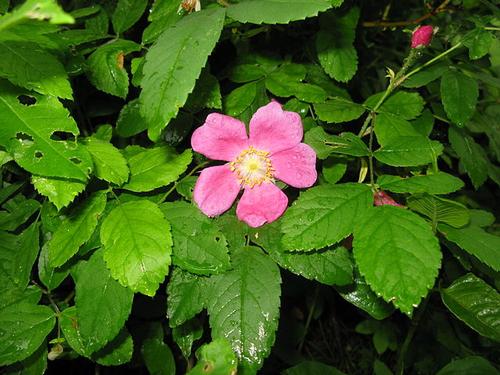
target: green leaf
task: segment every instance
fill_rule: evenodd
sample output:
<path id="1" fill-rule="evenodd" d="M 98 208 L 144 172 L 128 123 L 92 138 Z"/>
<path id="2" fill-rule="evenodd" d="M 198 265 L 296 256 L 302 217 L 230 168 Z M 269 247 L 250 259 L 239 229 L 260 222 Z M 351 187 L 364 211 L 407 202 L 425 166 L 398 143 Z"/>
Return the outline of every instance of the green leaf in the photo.
<path id="1" fill-rule="evenodd" d="M 4 375 L 43 375 L 47 368 L 47 349 L 45 343 L 42 343 L 38 349 L 32 354 L 28 357 L 21 361 L 9 366 L 4 369 Z"/>
<path id="2" fill-rule="evenodd" d="M 330 123 L 340 123 L 354 120 L 360 117 L 366 109 L 361 105 L 340 97 L 334 97 L 323 103 L 318 103 L 314 104 L 314 109 L 320 120 Z"/>
<path id="3" fill-rule="evenodd" d="M 254 81 L 259 79 L 265 77 L 266 72 L 260 65 L 254 64 L 239 64 L 232 67 L 229 75 L 229 79 L 234 82 L 239 83 L 244 83 Z"/>
<path id="4" fill-rule="evenodd" d="M 289 368 L 282 372 L 282 375 L 346 375 L 341 371 L 340 371 L 334 367 L 316 361 L 306 360 L 293 367 Z"/>
<path id="5" fill-rule="evenodd" d="M 40 300 L 42 295 L 41 289 L 33 285 L 29 286 L 25 289 L 17 288 L 16 287 L 12 288 L 11 285 L 3 284 L 1 292 L 3 297 L 0 300 L 0 310 L 7 306 L 18 303 L 22 302 L 26 302 L 32 304 L 37 304 Z"/>
<path id="6" fill-rule="evenodd" d="M 223 104 L 224 112 L 228 115 L 234 117 L 238 116 L 246 110 L 253 102 L 257 94 L 257 84 L 254 82 L 250 82 L 239 87 L 230 92 L 224 99 Z"/>
<path id="7" fill-rule="evenodd" d="M 148 51 L 143 69 L 144 76 L 141 82 L 142 91 L 140 97 L 142 113 L 148 122 L 148 135 L 153 140 L 157 140 L 161 132 L 178 111 L 185 103 L 189 94 L 193 89 L 202 69 L 219 38 L 222 29 L 225 16 L 225 9 L 216 8 L 200 12 L 196 12 L 185 17 L 173 27 L 163 32 L 156 42 Z"/>
<path id="8" fill-rule="evenodd" d="M 391 315 L 394 310 L 393 306 L 377 296 L 372 290 L 360 274 L 356 267 L 354 270 L 354 283 L 348 286 L 336 287 L 336 289 L 343 298 L 350 303 L 369 314 L 369 315 L 378 320 L 382 320 Z"/>
<path id="9" fill-rule="evenodd" d="M 170 0 L 172 1 L 155 1 L 151 7 L 148 19 L 150 23 L 144 30 L 142 38 L 144 44 L 150 44 L 156 40 L 163 32 L 183 18 L 184 16 L 183 12 L 179 12 L 179 2 Z"/>
<path id="10" fill-rule="evenodd" d="M 422 135 L 414 128 L 410 122 L 398 116 L 388 113 L 378 113 L 375 118 L 375 124 L 374 128 L 377 140 L 382 147 L 390 143 L 399 137 L 418 137 Z"/>
<path id="11" fill-rule="evenodd" d="M 6 284 L 2 287 L 8 290 L 15 286 L 15 280 L 14 280 L 16 271 L 14 267 L 15 258 L 14 253 L 11 249 L 16 249 L 18 246 L 18 238 L 13 234 L 4 231 L 0 231 L 0 270 L 2 271 L 0 274 L 2 284 Z"/>
<path id="12" fill-rule="evenodd" d="M 66 263 L 78 250 L 85 242 L 89 240 L 97 225 L 98 219 L 104 210 L 106 203 L 106 192 L 99 192 L 85 200 L 71 211 L 54 233 L 48 244 L 48 254 L 51 267 L 59 267 Z"/>
<path id="13" fill-rule="evenodd" d="M 26 222 L 32 215 L 40 209 L 40 204 L 38 201 L 31 199 L 27 199 L 22 195 L 18 195 L 4 203 L 2 207 L 5 210 L 0 210 L 0 230 L 14 231 L 22 224 Z"/>
<path id="14" fill-rule="evenodd" d="M 132 337 L 126 328 L 124 327 L 117 336 L 102 349 L 94 354 L 91 358 L 99 364 L 106 366 L 118 366 L 122 365 L 131 361 L 133 352 L 133 341 Z"/>
<path id="15" fill-rule="evenodd" d="M 86 184 L 79 181 L 54 178 L 31 175 L 31 181 L 36 190 L 42 195 L 46 196 L 50 202 L 54 204 L 57 208 L 59 210 L 69 205 L 76 197 L 79 194 L 85 189 Z"/>
<path id="16" fill-rule="evenodd" d="M 111 43 L 100 46 L 90 55 L 87 61 L 88 67 L 88 77 L 90 81 L 96 88 L 109 94 L 123 98 L 127 97 L 129 84 L 129 77 L 127 72 L 124 67 L 124 56 L 132 52 L 140 51 L 140 45 L 128 40 L 116 40 Z"/>
<path id="17" fill-rule="evenodd" d="M 470 221 L 469 225 L 474 226 L 483 227 L 487 227 L 494 224 L 495 222 L 495 216 L 491 213 L 487 211 L 475 209 L 471 209 L 469 210 L 470 216 Z"/>
<path id="18" fill-rule="evenodd" d="M 228 253 L 227 242 L 224 236 L 214 222 L 200 212 L 198 208 L 186 202 L 177 201 L 162 204 L 160 207 L 166 218 L 171 224 L 172 228 L 173 246 L 173 256 L 172 260 L 173 264 L 187 271 L 197 274 L 204 275 L 208 275 L 222 272 L 230 268 L 230 261 Z"/>
<path id="19" fill-rule="evenodd" d="M 175 359 L 171 350 L 163 341 L 163 337 L 159 338 L 148 338 L 142 343 L 141 351 L 146 367 L 151 375 L 171 375 L 176 373 Z"/>
<path id="20" fill-rule="evenodd" d="M 19 103 L 18 96 L 27 94 L 27 92 L 0 81 L 0 123 L 4 124 L 0 130 L 0 144 L 7 148 L 19 165 L 28 171 L 34 174 L 51 177 L 73 178 L 78 180 L 85 181 L 92 167 L 92 162 L 90 156 L 85 149 L 72 140 L 59 140 L 57 135 L 60 131 L 73 137 L 78 134 L 78 128 L 74 120 L 70 117 L 68 112 L 56 98 L 49 96 L 41 96 L 34 94 L 28 94 L 36 100 L 35 104 L 27 106 Z"/>
<path id="21" fill-rule="evenodd" d="M 386 144 L 379 149 L 375 151 L 374 155 L 377 160 L 385 164 L 402 167 L 405 166 L 416 166 L 430 163 L 436 160 L 443 150 L 442 144 L 437 141 L 432 141 L 425 137 L 421 136 L 403 136 L 393 138 Z"/>
<path id="22" fill-rule="evenodd" d="M 476 143 L 472 137 L 466 134 L 463 130 L 457 129 L 454 127 L 449 127 L 448 136 L 452 147 L 457 154 L 465 170 L 469 176 L 475 188 L 477 189 L 485 182 L 488 177 L 488 166 L 489 162 L 482 147 Z"/>
<path id="23" fill-rule="evenodd" d="M 368 156 L 369 151 L 366 145 L 359 137 L 352 133 L 341 133 L 340 136 L 327 134 L 322 127 L 317 126 L 306 132 L 304 141 L 312 147 L 316 152 L 318 159 L 325 159 L 332 153 L 344 154 L 354 156 Z"/>
<path id="24" fill-rule="evenodd" d="M 403 312 L 409 315 L 433 285 L 439 269 L 442 255 L 440 250 L 438 241 L 428 224 L 417 215 L 407 210 L 397 207 L 385 205 L 368 209 L 362 217 L 358 217 L 354 233 L 353 249 L 354 257 L 361 273 L 372 289 L 385 300 L 392 303 Z"/>
<path id="25" fill-rule="evenodd" d="M 344 15 L 339 17 L 329 14 L 321 19 L 321 30 L 317 33 L 315 42 L 319 61 L 327 74 L 334 79 L 341 82 L 347 82 L 353 77 L 357 70 L 358 60 L 357 52 L 353 45 L 355 34 L 355 30 L 359 16 L 359 8 L 353 7 Z"/>
<path id="26" fill-rule="evenodd" d="M 120 204 L 109 213 L 102 223 L 100 234 L 101 240 L 104 247 L 104 258 L 113 277 L 126 287 L 149 296 L 153 296 L 168 272 L 168 268 L 171 262 L 171 257 L 172 240 L 170 232 L 170 226 L 157 205 L 147 200 L 139 200 Z"/>
<path id="27" fill-rule="evenodd" d="M 322 173 L 324 178 L 328 183 L 333 184 L 337 183 L 345 174 L 347 170 L 347 164 L 343 162 L 338 161 L 334 159 L 327 159 L 325 163 L 323 163 Z"/>
<path id="28" fill-rule="evenodd" d="M 448 64 L 443 63 L 441 64 L 436 64 L 422 70 L 403 81 L 404 82 L 400 85 L 406 88 L 418 88 L 426 85 L 441 77 L 449 68 Z"/>
<path id="29" fill-rule="evenodd" d="M 265 24 L 286 24 L 292 21 L 302 20 L 309 17 L 314 17 L 320 12 L 327 10 L 332 6 L 330 2 L 326 0 L 254 0 L 250 1 L 244 1 L 230 5 L 227 9 L 227 15 L 234 20 L 244 23 Z"/>
<path id="30" fill-rule="evenodd" d="M 55 318 L 54 313 L 49 307 L 37 305 L 27 302 L 22 302 L 5 307 L 0 310 L 0 336 L 3 338 L 0 341 L 0 366 L 8 365 L 28 357 L 37 350 L 55 325 Z"/>
<path id="31" fill-rule="evenodd" d="M 125 159 L 118 149 L 114 147 L 111 143 L 104 141 L 93 136 L 86 139 L 84 145 L 92 157 L 95 167 L 94 173 L 98 178 L 117 185 L 121 185 L 128 180 L 129 170 Z"/>
<path id="32" fill-rule="evenodd" d="M 0 77 L 6 78 L 13 83 L 31 90 L 34 90 L 42 94 L 52 95 L 67 99 L 72 99 L 72 90 L 64 66 L 51 54 L 40 48 L 37 44 L 24 41 L 0 41 L 0 48 L 2 51 L 2 59 L 0 59 Z"/>
<path id="33" fill-rule="evenodd" d="M 447 115 L 451 121 L 459 127 L 463 127 L 467 121 L 471 118 L 475 110 L 478 97 L 479 94 L 477 81 L 456 70 L 450 69 L 443 74 L 441 81 L 441 87 L 440 89 L 442 102 Z"/>
<path id="34" fill-rule="evenodd" d="M 197 112 L 205 108 L 209 108 L 222 109 L 222 100 L 219 81 L 214 75 L 210 74 L 209 69 L 203 69 L 201 74 L 196 83 L 196 85 L 193 91 L 189 96 L 186 103 L 186 108 L 193 112 Z"/>
<path id="35" fill-rule="evenodd" d="M 75 306 L 71 306 L 62 311 L 60 318 L 60 323 L 62 331 L 67 342 L 72 349 L 80 355 L 87 357 L 91 357 L 91 351 L 88 351 L 87 348 L 88 343 L 84 340 L 80 334 L 79 329 L 79 324 L 77 316 L 77 311 Z"/>
<path id="36" fill-rule="evenodd" d="M 146 8 L 148 4 L 148 0 L 119 0 L 113 13 L 111 18 L 113 26 L 114 31 L 118 34 L 122 33 L 130 28 L 140 19 Z"/>
<path id="37" fill-rule="evenodd" d="M 40 251 L 39 238 L 39 225 L 37 221 L 23 231 L 18 237 L 18 248 L 17 248 L 13 259 L 14 283 L 20 287 L 23 288 L 27 287 L 31 279 L 31 271 Z"/>
<path id="38" fill-rule="evenodd" d="M 419 116 L 423 109 L 424 105 L 424 100 L 418 93 L 414 92 L 409 92 L 399 91 L 393 95 L 388 98 L 382 105 L 379 110 L 381 112 L 388 112 L 393 114 L 400 118 L 407 120 L 413 119 Z"/>
<path id="39" fill-rule="evenodd" d="M 133 150 L 133 154 L 126 155 L 131 173 L 129 182 L 122 186 L 124 189 L 136 192 L 150 191 L 169 184 L 176 181 L 181 174 L 186 170 L 192 159 L 192 151 L 188 148 L 181 154 L 177 154 L 173 148 L 168 146 L 162 146 L 149 149 L 139 148 L 136 145 L 128 148 Z"/>
<path id="40" fill-rule="evenodd" d="M 140 112 L 140 103 L 138 99 L 135 99 L 130 101 L 124 106 L 120 112 L 117 122 L 116 130 L 117 134 L 123 137 L 130 137 L 139 133 L 147 129 L 148 125 L 145 119 Z"/>
<path id="41" fill-rule="evenodd" d="M 403 178 L 399 176 L 389 175 L 382 175 L 377 178 L 377 183 L 381 189 L 397 193 L 411 193 L 448 194 L 460 190 L 464 185 L 463 181 L 452 175 L 442 172 L 437 172 L 437 173 L 426 175 L 419 175 Z"/>
<path id="42" fill-rule="evenodd" d="M 168 303 L 167 304 L 167 315 L 170 327 L 177 327 L 192 318 L 204 308 L 205 304 L 206 278 L 198 276 L 182 270 L 179 268 L 174 268 L 169 282 L 167 286 Z"/>
<path id="43" fill-rule="evenodd" d="M 172 329 L 172 337 L 180 349 L 183 355 L 186 360 L 190 358 L 192 349 L 193 343 L 201 338 L 203 334 L 203 327 L 200 322 L 196 319 L 192 319 Z"/>
<path id="44" fill-rule="evenodd" d="M 320 249 L 338 242 L 352 233 L 355 224 L 358 219 L 373 203 L 372 191 L 367 185 L 349 183 L 342 184 L 317 186 L 301 193 L 299 197 L 285 213 L 281 221 L 281 228 L 284 235 L 282 241 L 286 250 L 305 250 Z"/>
<path id="45" fill-rule="evenodd" d="M 438 225 L 438 230 L 449 240 L 457 244 L 461 248 L 481 261 L 496 271 L 500 271 L 500 237 L 496 235 L 491 234 L 476 226 L 471 225 L 471 224 L 463 228 L 457 229 L 445 224 Z"/>
<path id="46" fill-rule="evenodd" d="M 231 344 L 225 339 L 220 338 L 214 340 L 210 343 L 200 347 L 196 354 L 198 360 L 197 364 L 185 375 L 203 375 L 207 373 L 215 375 L 236 374 L 238 362 L 237 358 L 231 347 Z"/>
<path id="47" fill-rule="evenodd" d="M 130 289 L 125 288 L 112 278 L 110 272 L 107 268 L 102 257 L 102 251 L 96 251 L 87 262 L 79 263 L 75 277 L 76 289 L 75 303 L 77 310 L 79 329 L 82 339 L 88 343 L 86 350 L 91 353 L 103 347 L 118 335 L 129 315 L 132 307 L 133 293 Z"/>
<path id="48" fill-rule="evenodd" d="M 482 335 L 500 343 L 500 296 L 498 292 L 481 279 L 470 273 L 453 282 L 449 287 L 441 290 L 441 298 L 446 306 L 457 318 L 461 320 L 467 325 L 478 332 Z"/>
<path id="49" fill-rule="evenodd" d="M 465 226 L 470 221 L 470 216 L 467 208 L 463 205 L 455 201 L 438 197 L 423 193 L 424 194 L 413 195 L 407 199 L 407 204 L 410 209 L 426 216 L 434 223 L 440 222 L 445 223 L 457 228 Z"/>
<path id="50" fill-rule="evenodd" d="M 262 365 L 263 361 L 269 354 L 275 339 L 275 333 L 277 329 L 280 307 L 280 287 L 281 279 L 279 269 L 276 264 L 259 249 L 255 247 L 244 247 L 232 256 L 233 269 L 223 274 L 211 277 L 211 286 L 208 296 L 207 307 L 213 339 L 224 338 L 230 342 L 234 351 L 238 354 L 242 367 L 252 373 L 257 371 Z"/>
<path id="51" fill-rule="evenodd" d="M 438 371 L 436 375 L 498 375 L 499 373 L 497 369 L 488 362 L 485 358 L 478 356 L 468 356 L 468 357 L 457 359 L 449 363 Z"/>
<path id="52" fill-rule="evenodd" d="M 70 270 L 73 265 L 71 262 L 66 263 L 63 267 L 57 268 L 51 267 L 49 264 L 48 246 L 45 244 L 40 251 L 40 255 L 38 261 L 38 274 L 39 278 L 42 282 L 49 290 L 53 290 L 59 286 L 66 278 L 69 274 Z"/>
<path id="53" fill-rule="evenodd" d="M 469 59 L 474 60 L 479 59 L 484 56 L 489 52 L 491 45 L 495 39 L 492 33 L 481 28 L 477 28 L 465 36 L 463 43 L 469 50 Z"/>
<path id="54" fill-rule="evenodd" d="M 74 23 L 73 17 L 63 11 L 56 1 L 52 0 L 28 0 L 21 5 L 21 6 L 9 13 L 1 17 L 0 18 L 0 30 L 2 31 L 14 25 L 19 22 L 22 22 L 26 20 L 47 20 L 52 24 Z"/>
<path id="55" fill-rule="evenodd" d="M 327 285 L 344 285 L 352 283 L 353 266 L 347 250 L 341 246 L 333 248 L 329 248 L 318 251 L 313 251 L 305 253 L 295 252 L 287 252 L 283 249 L 282 240 L 282 234 L 277 224 L 270 224 L 256 230 L 252 240 L 264 249 L 274 261 L 284 268 L 307 279 L 314 280 Z"/>

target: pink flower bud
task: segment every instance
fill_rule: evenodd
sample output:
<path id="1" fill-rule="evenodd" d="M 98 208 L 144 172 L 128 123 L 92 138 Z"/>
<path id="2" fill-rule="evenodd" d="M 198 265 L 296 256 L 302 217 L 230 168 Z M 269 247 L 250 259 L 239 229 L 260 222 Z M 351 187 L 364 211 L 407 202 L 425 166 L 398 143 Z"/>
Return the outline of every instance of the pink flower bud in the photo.
<path id="1" fill-rule="evenodd" d="M 386 193 L 382 191 L 378 191 L 374 193 L 374 205 L 377 206 L 387 205 L 398 206 L 403 206 L 398 203 L 390 196 Z"/>
<path id="2" fill-rule="evenodd" d="M 431 42 L 434 31 L 433 27 L 429 25 L 425 25 L 427 26 L 420 26 L 413 32 L 411 42 L 411 48 L 419 48 L 428 46 Z"/>

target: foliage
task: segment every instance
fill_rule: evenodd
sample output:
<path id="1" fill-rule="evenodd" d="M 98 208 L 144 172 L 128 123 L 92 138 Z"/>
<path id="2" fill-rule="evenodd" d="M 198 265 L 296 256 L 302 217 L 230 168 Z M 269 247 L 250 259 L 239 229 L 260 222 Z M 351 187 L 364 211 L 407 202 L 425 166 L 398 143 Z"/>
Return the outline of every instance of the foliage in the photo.
<path id="1" fill-rule="evenodd" d="M 176 0 L 69 0 L 0 0 L 0 317 L 0 365 L 4 374 L 29 374 L 86 372 L 172 374 L 436 374 L 498 374 L 500 353 L 500 230 L 496 222 L 500 177 L 500 13 L 492 0 L 417 1 L 285 0 L 200 0 Z M 239 221 L 233 209 L 214 219 L 205 216 L 192 200 L 199 169 L 216 164 L 191 150 L 191 135 L 214 110 L 248 123 L 254 112 L 272 99 L 301 116 L 305 142 L 316 151 L 318 178 L 315 186 L 302 191 L 278 182 L 290 203 L 282 218 L 254 229 Z M 411 49 L 411 31 L 420 23 L 434 25 L 433 43 Z M 390 205 L 374 207 L 374 193 L 391 193 Z"/>

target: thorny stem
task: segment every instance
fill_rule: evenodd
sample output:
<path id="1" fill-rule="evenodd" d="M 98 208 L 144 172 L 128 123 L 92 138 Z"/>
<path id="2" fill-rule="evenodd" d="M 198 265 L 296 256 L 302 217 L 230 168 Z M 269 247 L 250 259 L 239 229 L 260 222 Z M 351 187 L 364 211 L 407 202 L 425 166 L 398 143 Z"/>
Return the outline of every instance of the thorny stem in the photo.
<path id="1" fill-rule="evenodd" d="M 159 201 L 158 203 L 163 203 L 169 195 L 173 192 L 180 182 L 184 181 L 187 178 L 191 176 L 197 171 L 207 165 L 209 162 L 206 161 L 198 165 L 194 168 L 185 176 L 181 179 L 175 182 L 172 186 L 163 196 Z"/>

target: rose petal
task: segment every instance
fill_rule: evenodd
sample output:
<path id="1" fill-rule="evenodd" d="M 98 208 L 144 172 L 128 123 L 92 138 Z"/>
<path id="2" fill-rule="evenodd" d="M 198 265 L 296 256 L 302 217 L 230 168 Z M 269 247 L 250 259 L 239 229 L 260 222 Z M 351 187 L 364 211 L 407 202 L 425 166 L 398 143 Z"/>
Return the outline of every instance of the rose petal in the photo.
<path id="1" fill-rule="evenodd" d="M 193 199 L 203 213 L 210 217 L 220 215 L 231 207 L 239 192 L 241 187 L 233 172 L 232 173 L 227 165 L 205 168 L 201 173 L 196 183 L 193 193 Z"/>
<path id="2" fill-rule="evenodd" d="M 246 188 L 237 206 L 236 213 L 239 219 L 243 221 L 252 227 L 258 227 L 267 222 L 269 223 L 274 221 L 282 215 L 286 208 L 288 203 L 288 198 L 277 186 L 272 183 L 262 183 L 264 184 L 254 186 L 253 188 Z"/>
<path id="3" fill-rule="evenodd" d="M 275 170 L 274 177 L 296 188 L 304 188 L 312 186 L 316 181 L 317 177 L 316 164 L 316 153 L 308 144 L 301 143 L 290 149 L 271 155 L 271 161 L 273 169 Z"/>
<path id="4" fill-rule="evenodd" d="M 191 143 L 193 150 L 211 159 L 218 160 L 231 161 L 239 155 L 241 151 L 248 147 L 248 141 L 245 126 L 242 122 L 229 116 L 216 113 L 208 115 L 205 123 L 194 131 L 191 139 Z"/>
<path id="5" fill-rule="evenodd" d="M 273 153 L 281 151 L 295 146 L 302 140 L 303 134 L 303 128 L 300 116 L 296 112 L 283 111 L 279 103 L 274 101 L 258 109 L 250 120 L 249 129 L 250 137 L 250 145 L 254 146 L 255 148 Z"/>

